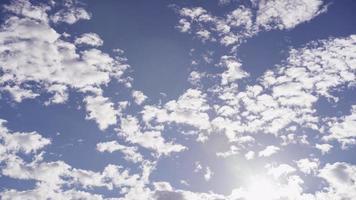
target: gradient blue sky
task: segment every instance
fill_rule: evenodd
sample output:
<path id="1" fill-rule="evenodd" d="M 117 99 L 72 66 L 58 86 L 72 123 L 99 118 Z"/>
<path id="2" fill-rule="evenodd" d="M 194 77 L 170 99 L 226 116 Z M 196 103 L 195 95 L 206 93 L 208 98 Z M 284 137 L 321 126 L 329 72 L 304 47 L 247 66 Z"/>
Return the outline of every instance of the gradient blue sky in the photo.
<path id="1" fill-rule="evenodd" d="M 163 0 L 145 1 L 130 0 L 80 1 L 71 0 L 55 1 L 1 0 L 0 61 L 0 199 L 67 199 L 176 200 L 258 200 L 293 200 L 356 200 L 356 94 L 356 2 L 352 0 L 230 0 L 184 1 Z"/>

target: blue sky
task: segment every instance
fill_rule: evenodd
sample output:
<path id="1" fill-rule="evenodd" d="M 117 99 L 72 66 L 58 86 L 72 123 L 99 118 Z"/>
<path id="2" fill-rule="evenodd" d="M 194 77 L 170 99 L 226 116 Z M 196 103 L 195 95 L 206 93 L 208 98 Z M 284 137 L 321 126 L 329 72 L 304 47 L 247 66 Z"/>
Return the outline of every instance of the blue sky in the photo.
<path id="1" fill-rule="evenodd" d="M 356 70 L 356 2 L 349 0 L 267 0 L 153 1 L 77 1 L 73 0 L 53 1 L 14 0 L 1 2 L 0 61 L 0 199 L 61 199 L 180 200 L 326 200 L 350 200 L 356 198 L 356 161 L 354 156 L 356 141 L 356 104 L 355 100 Z"/>

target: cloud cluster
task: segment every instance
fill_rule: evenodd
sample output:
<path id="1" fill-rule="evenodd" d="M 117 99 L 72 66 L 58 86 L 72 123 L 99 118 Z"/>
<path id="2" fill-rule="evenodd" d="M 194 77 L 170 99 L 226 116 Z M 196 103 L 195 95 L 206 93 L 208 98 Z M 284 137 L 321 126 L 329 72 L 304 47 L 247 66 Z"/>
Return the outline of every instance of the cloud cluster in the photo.
<path id="1" fill-rule="evenodd" d="M 103 195 L 87 192 L 94 188 L 103 187 L 109 190 L 118 189 L 124 195 L 130 193 L 131 188 L 144 187 L 147 183 L 147 174 L 152 170 L 153 164 L 148 161 L 143 161 L 141 156 L 131 157 L 135 153 L 132 148 L 115 145 L 122 151 L 136 161 L 142 161 L 142 169 L 141 173 L 133 174 L 122 166 L 109 164 L 100 172 L 74 168 L 63 161 L 45 161 L 44 156 L 44 148 L 51 143 L 49 139 L 42 137 L 39 133 L 33 132 L 11 132 L 5 125 L 6 121 L 1 120 L 0 127 L 0 153 L 1 175 L 20 180 L 32 180 L 36 182 L 36 186 L 32 189 L 25 190 L 21 191 L 13 189 L 6 189 L 0 193 L 1 199 L 97 199 L 104 199 Z M 101 151 L 107 150 L 109 143 L 103 143 L 98 145 L 98 149 Z M 26 159 L 26 156 L 30 156 L 30 160 Z"/>
<path id="2" fill-rule="evenodd" d="M 129 115 L 123 118 L 121 118 L 120 127 L 117 129 L 118 135 L 124 137 L 126 141 L 130 143 L 139 145 L 145 148 L 152 150 L 157 156 L 164 155 L 168 155 L 174 152 L 179 152 L 183 151 L 187 149 L 185 146 L 171 142 L 167 142 L 165 138 L 162 136 L 161 131 L 148 128 L 148 129 L 141 126 L 137 118 Z"/>
<path id="3" fill-rule="evenodd" d="M 349 115 L 343 116 L 339 118 L 334 119 L 336 118 L 330 120 L 328 124 L 329 130 L 328 132 L 331 133 L 328 135 L 323 137 L 324 139 L 328 141 L 332 140 L 336 140 L 341 143 L 344 147 L 348 145 L 351 145 L 356 144 L 356 106 L 354 105 L 353 105 L 351 110 L 351 114 Z"/>
<path id="4" fill-rule="evenodd" d="M 89 19 L 89 16 L 83 8 L 77 8 L 73 2 L 68 1 L 61 10 L 52 16 L 48 14 L 52 9 L 58 8 L 55 5 L 33 4 L 25 0 L 15 1 L 4 7 L 9 14 L 0 30 L 0 70 L 3 72 L 0 77 L 1 92 L 9 92 L 16 102 L 20 102 L 25 99 L 34 98 L 46 93 L 54 95 L 46 102 L 46 106 L 53 103 L 64 103 L 68 98 L 68 90 L 73 89 L 78 92 L 90 92 L 95 93 L 96 97 L 86 97 L 85 100 L 88 106 L 86 109 L 90 111 L 88 119 L 95 119 L 99 124 L 101 129 L 105 129 L 110 125 L 116 122 L 114 111 L 109 111 L 110 115 L 104 118 L 100 111 L 93 111 L 97 107 L 104 108 L 102 112 L 112 108 L 112 103 L 108 102 L 107 98 L 101 96 L 101 87 L 106 85 L 113 79 L 125 82 L 122 78 L 125 71 L 129 66 L 124 63 L 125 59 L 118 56 L 114 57 L 95 48 L 90 48 L 78 49 L 76 45 L 86 44 L 93 46 L 100 46 L 103 42 L 97 34 L 93 33 L 86 33 L 82 35 L 73 42 L 67 34 L 59 34 L 52 25 L 52 21 L 56 23 L 62 21 L 72 24 L 81 19 Z"/>
<path id="5" fill-rule="evenodd" d="M 279 29 L 281 30 L 294 28 L 295 26 L 308 21 L 326 11 L 326 7 L 321 0 L 315 0 L 309 1 L 305 0 L 301 1 L 295 0 L 274 0 L 270 1 L 260 0 L 251 2 L 252 7 L 240 6 L 222 17 L 212 15 L 208 11 L 201 7 L 183 8 L 179 9 L 178 12 L 181 18 L 177 27 L 182 32 L 186 32 L 191 33 L 204 42 L 207 41 L 216 41 L 225 46 L 237 46 L 249 38 L 261 31 L 267 31 L 275 29 Z"/>
<path id="6" fill-rule="evenodd" d="M 331 152 L 336 148 L 329 143 L 337 140 L 343 150 L 356 143 L 356 106 L 352 106 L 349 113 L 336 116 L 319 116 L 317 104 L 323 97 L 331 104 L 340 101 L 333 91 L 356 86 L 356 35 L 311 42 L 299 48 L 291 48 L 288 57 L 280 64 L 267 71 L 253 83 L 245 81 L 250 75 L 236 54 L 223 55 L 215 62 L 222 72 L 210 76 L 209 72 L 192 71 L 188 79 L 194 85 L 177 98 L 155 104 L 148 104 L 148 97 L 141 91 L 131 89 L 131 78 L 124 75 L 129 68 L 119 49 L 107 54 L 97 48 L 105 43 L 97 33 L 86 33 L 76 36 L 56 31 L 58 24 L 70 25 L 82 20 L 88 20 L 92 16 L 79 4 L 70 0 L 58 3 L 39 4 L 24 0 L 18 0 L 3 7 L 8 14 L 0 30 L 0 91 L 4 94 L 10 94 L 14 101 L 19 103 L 26 99 L 33 99 L 46 94 L 52 94 L 43 104 L 67 103 L 71 91 L 81 93 L 86 112 L 86 119 L 95 121 L 101 131 L 115 125 L 116 138 L 97 143 L 96 150 L 101 153 L 117 153 L 128 162 L 121 165 L 108 164 L 99 171 L 75 168 L 62 160 L 46 160 L 47 148 L 53 141 L 37 132 L 15 132 L 8 129 L 5 120 L 0 120 L 0 175 L 19 180 L 30 180 L 35 183 L 33 187 L 21 190 L 6 188 L 0 192 L 0 199 L 108 199 L 104 195 L 97 193 L 96 189 L 118 191 L 117 200 L 163 200 L 168 199 L 191 200 L 244 200 L 265 198 L 273 200 L 282 199 L 315 200 L 333 199 L 340 200 L 356 198 L 356 165 L 344 162 L 329 163 L 317 157 Z M 197 141 L 207 142 L 213 136 L 226 136 L 225 151 L 214 153 L 219 159 L 242 156 L 244 162 L 254 163 L 268 161 L 282 153 L 290 146 L 302 145 L 312 149 L 312 153 L 305 156 L 291 158 L 289 162 L 270 162 L 262 167 L 261 174 L 232 190 L 231 194 L 223 195 L 212 192 L 195 192 L 174 187 L 168 182 L 152 180 L 150 176 L 160 160 L 177 153 L 190 150 L 190 142 L 179 144 L 167 130 L 174 127 L 177 132 L 183 132 L 188 140 L 193 135 L 198 135 Z M 192 33 L 204 42 L 215 41 L 234 50 L 244 41 L 262 31 L 291 29 L 314 18 L 327 9 L 321 0 L 298 1 L 294 0 L 251 1 L 251 7 L 241 6 L 221 17 L 214 16 L 201 7 L 183 8 L 178 11 L 180 18 L 177 28 L 182 32 Z M 130 101 L 113 102 L 110 97 L 104 97 L 104 89 L 113 79 L 124 84 L 128 90 Z M 203 181 L 212 183 L 221 171 L 196 160 L 194 172 L 201 173 Z M 312 192 L 306 192 L 305 175 L 320 179 L 321 187 Z M 137 112 L 123 112 L 133 101 Z M 205 57 L 206 63 L 213 64 L 213 58 Z M 318 132 L 312 139 L 308 132 Z M 209 84 L 205 85 L 203 79 L 209 79 Z M 190 186 L 186 181 L 180 180 L 186 186 Z M 231 1 L 219 1 L 221 5 Z"/>

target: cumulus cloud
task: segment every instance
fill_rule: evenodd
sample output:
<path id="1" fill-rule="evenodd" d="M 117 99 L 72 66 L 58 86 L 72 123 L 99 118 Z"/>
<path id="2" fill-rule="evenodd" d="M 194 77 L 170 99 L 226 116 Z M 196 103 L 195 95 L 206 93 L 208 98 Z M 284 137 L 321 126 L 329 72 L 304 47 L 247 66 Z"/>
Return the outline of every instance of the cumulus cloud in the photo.
<path id="1" fill-rule="evenodd" d="M 110 125 L 116 124 L 117 120 L 117 116 L 118 112 L 115 110 L 114 105 L 108 98 L 101 96 L 89 96 L 85 97 L 84 101 L 86 104 L 86 109 L 88 113 L 86 118 L 89 119 L 93 119 L 98 123 L 99 127 L 101 130 L 105 130 Z"/>
<path id="2" fill-rule="evenodd" d="M 268 1 L 263 0 L 259 1 L 252 1 L 250 7 L 240 6 L 223 17 L 218 17 L 211 14 L 208 11 L 201 7 L 183 8 L 178 11 L 180 18 L 178 28 L 181 32 L 186 32 L 194 34 L 204 42 L 208 40 L 212 41 L 216 41 L 225 46 L 233 46 L 234 49 L 248 38 L 252 37 L 261 31 L 267 31 L 275 29 L 291 29 L 300 24 L 309 21 L 327 10 L 322 0 L 315 0 L 309 1 L 305 0 L 301 1 L 295 0 L 276 0 Z M 228 1 L 218 1 L 221 2 L 230 2 Z"/>
<path id="3" fill-rule="evenodd" d="M 351 114 L 346 116 L 343 116 L 338 119 L 334 119 L 329 122 L 330 126 L 329 124 L 330 130 L 329 128 L 330 135 L 325 136 L 322 138 L 328 141 L 331 140 L 336 140 L 341 143 L 342 143 L 344 147 L 346 145 L 356 144 L 356 139 L 355 141 L 356 133 L 356 106 L 354 105 L 353 105 L 351 110 Z"/>
<path id="4" fill-rule="evenodd" d="M 320 199 L 335 199 L 339 200 L 344 199 L 352 199 L 356 198 L 356 183 L 355 185 L 356 177 L 356 166 L 347 163 L 341 162 L 337 162 L 332 164 L 328 163 L 319 172 L 319 176 L 327 181 L 329 185 L 327 192 L 323 193 L 317 193 L 317 197 Z"/>
<path id="5" fill-rule="evenodd" d="M 147 174 L 152 170 L 152 163 L 145 161 L 142 165 L 142 172 L 137 174 L 133 174 L 122 166 L 109 164 L 100 172 L 74 168 L 68 164 L 61 160 L 55 161 L 45 161 L 43 157 L 44 152 L 40 150 L 51 143 L 49 139 L 42 137 L 39 133 L 33 132 L 13 132 L 5 127 L 5 120 L 1 120 L 0 127 L 0 163 L 2 167 L 0 173 L 2 175 L 13 179 L 26 180 L 31 180 L 36 183 L 34 188 L 26 190 L 5 189 L 0 193 L 1 199 L 69 199 L 104 199 L 101 195 L 93 193 L 81 191 L 97 187 L 104 187 L 110 190 L 117 188 L 132 188 L 138 185 L 144 185 L 147 181 Z M 122 148 L 123 152 L 128 149 Z M 24 154 L 28 157 L 32 159 L 25 158 Z M 101 148 L 106 149 L 105 145 Z"/>
<path id="6" fill-rule="evenodd" d="M 320 150 L 322 154 L 326 154 L 326 153 L 330 152 L 330 151 L 333 147 L 332 145 L 328 144 L 316 144 L 316 145 L 315 147 Z"/>
<path id="7" fill-rule="evenodd" d="M 271 145 L 269 146 L 268 146 L 263 150 L 258 153 L 258 156 L 261 157 L 269 157 L 274 154 L 278 152 L 280 149 L 281 148 Z"/>
<path id="8" fill-rule="evenodd" d="M 79 21 L 80 20 L 89 20 L 91 17 L 90 13 L 87 12 L 84 8 L 78 7 L 73 6 L 73 4 L 71 1 L 67 1 L 67 2 L 71 2 L 66 4 L 65 8 L 62 9 L 57 12 L 52 16 L 49 18 L 55 23 L 62 23 L 73 24 Z"/>
<path id="9" fill-rule="evenodd" d="M 210 167 L 206 167 L 206 170 L 204 175 L 204 179 L 207 181 L 209 181 L 212 177 L 214 173 L 211 171 Z"/>
<path id="10" fill-rule="evenodd" d="M 42 137 L 39 133 L 35 132 L 13 132 L 11 131 L 5 126 L 7 122 L 6 120 L 0 119 L 0 142 L 1 140 L 0 149 L 1 147 L 0 153 L 0 157 L 1 159 L 5 157 L 7 152 L 10 153 L 24 152 L 25 154 L 34 153 L 43 148 L 51 143 L 49 139 Z"/>
<path id="11" fill-rule="evenodd" d="M 162 136 L 160 131 L 156 131 L 152 130 L 143 131 L 139 123 L 138 119 L 132 116 L 128 116 L 121 119 L 120 129 L 117 129 L 119 135 L 124 137 L 128 142 L 139 145 L 145 148 L 153 150 L 156 154 L 161 155 L 168 155 L 174 152 L 180 152 L 186 150 L 185 146 L 171 142 L 167 142 Z"/>
<path id="12" fill-rule="evenodd" d="M 185 93 L 178 98 L 178 100 L 172 100 L 166 103 L 163 107 L 147 105 L 144 108 L 142 112 L 143 116 L 142 115 L 143 120 L 147 123 L 155 123 L 153 122 L 162 123 L 168 123 L 185 124 L 203 130 L 210 129 L 209 117 L 207 113 L 206 113 L 210 108 L 207 103 L 206 94 L 199 90 L 195 89 L 188 89 Z"/>
<path id="13" fill-rule="evenodd" d="M 245 155 L 246 160 L 250 160 L 254 159 L 255 155 L 255 152 L 253 151 L 248 151 Z"/>
<path id="14" fill-rule="evenodd" d="M 117 151 L 119 151 L 123 153 L 126 160 L 136 163 L 143 161 L 143 156 L 138 152 L 138 148 L 136 147 L 131 147 L 120 144 L 116 141 L 108 141 L 110 142 L 106 142 L 98 143 L 97 146 L 96 145 L 98 151 L 103 152 L 107 152 L 111 153 Z"/>
<path id="15" fill-rule="evenodd" d="M 0 30 L 0 69 L 4 72 L 0 77 L 1 92 L 9 92 L 16 102 L 20 102 L 25 99 L 35 98 L 45 93 L 53 94 L 45 104 L 48 105 L 54 103 L 64 103 L 68 98 L 68 89 L 71 88 L 78 92 L 87 91 L 87 88 L 91 88 L 101 91 L 100 87 L 108 84 L 113 78 L 122 82 L 127 82 L 122 79 L 122 75 L 129 66 L 124 63 L 125 59 L 119 56 L 113 57 L 97 49 L 88 49 L 78 50 L 75 44 L 90 44 L 96 46 L 101 45 L 102 41 L 95 33 L 85 34 L 78 38 L 75 43 L 70 42 L 54 29 L 49 22 L 50 17 L 48 13 L 54 5 L 33 5 L 28 1 L 22 0 L 20 1 L 14 1 L 5 7 L 10 13 Z M 105 108 L 111 107 L 111 103 L 106 102 L 105 98 L 101 97 L 87 97 L 86 100 L 91 110 L 88 118 L 91 119 L 99 117 L 104 117 L 99 124 L 101 129 L 104 129 L 116 120 L 112 112 L 110 112 L 108 117 L 93 111 L 94 107 L 93 100 L 100 101 Z M 68 0 L 69 4 L 63 9 L 76 10 L 75 4 Z M 81 15 L 74 19 L 71 23 L 79 19 Z M 72 11 L 77 14 L 85 11 Z"/>
<path id="16" fill-rule="evenodd" d="M 317 116 L 317 111 L 314 107 L 320 98 L 325 97 L 331 101 L 338 100 L 331 92 L 337 87 L 343 85 L 351 85 L 355 83 L 355 70 L 354 65 L 356 51 L 355 46 L 355 41 L 356 37 L 354 35 L 344 38 L 324 40 L 308 44 L 304 47 L 297 49 L 291 49 L 289 56 L 283 64 L 278 66 L 273 70 L 267 70 L 256 84 L 247 86 L 245 90 L 239 90 L 238 85 L 218 86 L 214 89 L 212 95 L 215 95 L 224 103 L 213 106 L 217 112 L 217 116 L 211 122 L 215 128 L 224 131 L 230 141 L 237 141 L 241 134 L 247 133 L 270 133 L 279 137 L 284 141 L 285 145 L 292 143 L 309 144 L 308 138 L 302 135 L 296 136 L 292 133 L 299 128 L 306 128 L 323 132 L 320 124 L 323 119 Z M 336 126 L 341 123 L 343 118 L 329 123 Z M 325 136 L 325 139 L 331 140 L 333 136 Z M 352 120 L 348 120 L 348 124 L 352 124 Z"/>
<path id="17" fill-rule="evenodd" d="M 284 177 L 289 175 L 290 174 L 295 172 L 296 170 L 295 168 L 287 164 L 281 164 L 277 166 L 269 164 L 267 164 L 266 167 L 268 170 L 267 174 L 271 175 L 276 179 L 277 179 L 284 176 Z"/>
<path id="18" fill-rule="evenodd" d="M 312 159 L 304 158 L 297 161 L 296 162 L 299 169 L 301 171 L 306 174 L 316 173 L 319 167 L 319 163 L 318 159 Z"/>
<path id="19" fill-rule="evenodd" d="M 271 29 L 289 29 L 293 28 L 299 24 L 306 22 L 312 19 L 321 13 L 326 11 L 326 9 L 323 5 L 323 0 L 277 0 L 268 1 L 262 0 L 259 2 L 256 20 L 256 24 L 268 30 Z"/>
<path id="20" fill-rule="evenodd" d="M 75 39 L 75 44 L 84 44 L 92 46 L 99 46 L 103 45 L 103 41 L 98 34 L 94 33 L 85 33 Z"/>
<path id="21" fill-rule="evenodd" d="M 225 67 L 228 69 L 221 74 L 222 81 L 221 79 L 221 84 L 224 85 L 228 84 L 237 80 L 243 78 L 247 77 L 249 74 L 243 70 L 241 68 L 242 64 L 234 57 L 230 56 L 222 56 L 221 58 L 220 65 Z"/>
<path id="22" fill-rule="evenodd" d="M 132 90 L 132 97 L 133 97 L 136 104 L 141 105 L 147 98 L 147 97 L 143 92 L 134 90 L 133 92 Z"/>
<path id="23" fill-rule="evenodd" d="M 229 150 L 225 152 L 219 152 L 215 154 L 219 157 L 227 158 L 227 157 L 239 154 L 239 150 L 238 147 L 234 146 L 236 145 L 231 145 L 229 148 Z"/>

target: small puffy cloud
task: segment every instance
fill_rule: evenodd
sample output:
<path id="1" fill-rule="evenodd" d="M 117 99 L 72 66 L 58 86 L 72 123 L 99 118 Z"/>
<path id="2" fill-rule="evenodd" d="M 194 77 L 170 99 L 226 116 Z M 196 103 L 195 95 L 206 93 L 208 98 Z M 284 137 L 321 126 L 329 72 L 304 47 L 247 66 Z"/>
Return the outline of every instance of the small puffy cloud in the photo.
<path id="1" fill-rule="evenodd" d="M 201 171 L 203 168 L 200 162 L 198 161 L 194 163 L 195 167 L 194 172 L 196 172 L 196 173 Z"/>
<path id="2" fill-rule="evenodd" d="M 7 85 L 4 87 L 0 88 L 1 91 L 5 91 L 9 93 L 13 99 L 15 101 L 19 103 L 23 101 L 25 99 L 33 99 L 39 96 L 39 94 L 35 93 L 30 90 L 23 89 L 16 85 L 12 86 Z"/>
<path id="3" fill-rule="evenodd" d="M 219 152 L 215 154 L 219 157 L 226 158 L 227 158 L 227 157 L 239 154 L 239 148 L 234 145 L 231 145 L 229 148 L 229 150 L 225 152 Z"/>
<path id="4" fill-rule="evenodd" d="M 141 105 L 147 98 L 147 97 L 144 93 L 140 91 L 139 91 L 136 90 L 132 91 L 132 97 L 133 97 L 136 104 Z"/>
<path id="5" fill-rule="evenodd" d="M 313 160 L 306 158 L 304 158 L 297 161 L 296 162 L 298 167 L 300 171 L 306 174 L 316 173 L 319 167 L 319 163 L 318 159 L 313 159 Z"/>
<path id="6" fill-rule="evenodd" d="M 189 75 L 188 81 L 192 84 L 194 85 L 198 85 L 200 84 L 202 79 L 205 75 L 206 74 L 196 71 L 192 71 Z"/>
<path id="7" fill-rule="evenodd" d="M 231 0 L 218 0 L 219 5 L 224 6 L 222 5 L 227 5 L 231 3 Z"/>
<path id="8" fill-rule="evenodd" d="M 69 7 L 61 9 L 52 16 L 49 18 L 55 23 L 61 23 L 63 22 L 69 24 L 73 24 L 79 21 L 80 20 L 88 20 L 92 17 L 91 16 L 85 9 L 78 7 Z"/>
<path id="9" fill-rule="evenodd" d="M 265 166 L 268 170 L 267 174 L 271 175 L 276 179 L 277 179 L 283 176 L 284 177 L 290 174 L 295 172 L 296 170 L 295 168 L 287 164 L 282 164 L 277 166 L 269 164 Z"/>
<path id="10" fill-rule="evenodd" d="M 211 109 L 207 103 L 206 94 L 199 90 L 195 89 L 188 89 L 185 93 L 178 98 L 178 100 L 172 100 L 168 102 L 161 108 L 157 106 L 145 106 L 142 112 L 143 116 L 143 121 L 149 124 L 154 122 L 161 123 L 173 123 L 187 125 L 203 130 L 204 129 L 206 130 L 210 128 L 209 115 L 205 112 Z"/>
<path id="11" fill-rule="evenodd" d="M 328 144 L 324 143 L 326 144 L 316 144 L 315 147 L 320 150 L 322 154 L 325 154 L 329 152 L 333 147 L 332 145 Z"/>
<path id="12" fill-rule="evenodd" d="M 173 189 L 171 185 L 169 184 L 171 183 L 165 182 L 154 182 L 153 184 L 156 191 L 172 191 Z"/>
<path id="13" fill-rule="evenodd" d="M 103 45 L 103 41 L 98 34 L 94 33 L 85 33 L 75 39 L 75 44 L 84 44 L 96 47 L 96 46 L 100 46 Z"/>
<path id="14" fill-rule="evenodd" d="M 280 148 L 273 145 L 269 145 L 271 146 L 268 146 L 263 150 L 258 153 L 258 156 L 261 157 L 269 157 L 274 154 L 278 152 L 280 149 Z"/>
<path id="15" fill-rule="evenodd" d="M 2 154 L 3 152 L 5 157 L 5 152 L 12 153 L 22 152 L 27 154 L 32 153 L 34 153 L 39 150 L 50 144 L 51 142 L 49 139 L 42 137 L 39 133 L 35 132 L 10 132 L 5 125 L 7 121 L 2 119 L 0 119 L 0 142 L 1 140 L 0 147 L 0 164 L 1 162 Z"/>
<path id="16" fill-rule="evenodd" d="M 89 96 L 85 97 L 84 101 L 86 104 L 87 115 L 86 119 L 92 119 L 96 121 L 99 126 L 100 130 L 105 130 L 110 125 L 114 125 L 117 121 L 117 116 L 118 112 L 115 110 L 114 105 L 108 98 L 101 96 Z"/>
<path id="17" fill-rule="evenodd" d="M 121 128 L 117 129 L 119 135 L 124 137 L 128 142 L 139 145 L 145 148 L 153 150 L 158 156 L 163 155 L 168 155 L 174 152 L 179 152 L 183 151 L 187 149 L 185 146 L 171 142 L 167 142 L 162 136 L 160 131 L 143 131 L 139 124 L 138 118 L 132 116 L 128 116 L 121 119 L 120 127 Z"/>
<path id="18" fill-rule="evenodd" d="M 254 159 L 255 155 L 255 152 L 253 151 L 248 151 L 245 155 L 246 160 L 250 160 Z"/>
<path id="19" fill-rule="evenodd" d="M 220 65 L 228 69 L 222 73 L 221 76 L 222 80 L 221 81 L 222 86 L 230 83 L 248 76 L 249 74 L 245 71 L 241 69 L 242 64 L 234 57 L 230 56 L 222 56 L 220 61 Z"/>
<path id="20" fill-rule="evenodd" d="M 108 141 L 110 142 L 106 142 L 98 143 L 96 147 L 98 151 L 103 152 L 108 152 L 113 153 L 111 152 L 119 151 L 123 153 L 124 155 L 125 160 L 131 161 L 135 163 L 137 163 L 143 161 L 143 156 L 138 152 L 138 148 L 137 147 L 133 147 L 125 146 L 120 144 L 116 141 Z"/>
<path id="21" fill-rule="evenodd" d="M 47 105 L 54 104 L 58 104 L 66 102 L 68 98 L 68 93 L 67 88 L 68 90 L 67 86 L 58 84 L 55 84 L 48 87 L 48 92 L 52 93 L 54 95 L 46 102 L 44 103 Z"/>
<path id="22" fill-rule="evenodd" d="M 176 26 L 178 29 L 179 30 L 182 32 L 188 32 L 191 28 L 190 22 L 189 22 L 185 19 L 180 19 L 179 22 L 180 23 Z"/>
<path id="23" fill-rule="evenodd" d="M 212 172 L 214 171 L 211 171 L 210 167 L 206 167 L 206 170 L 204 175 L 204 179 L 207 181 L 209 181 L 212 177 L 214 173 Z"/>

